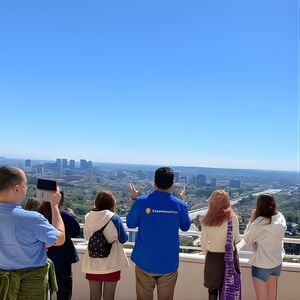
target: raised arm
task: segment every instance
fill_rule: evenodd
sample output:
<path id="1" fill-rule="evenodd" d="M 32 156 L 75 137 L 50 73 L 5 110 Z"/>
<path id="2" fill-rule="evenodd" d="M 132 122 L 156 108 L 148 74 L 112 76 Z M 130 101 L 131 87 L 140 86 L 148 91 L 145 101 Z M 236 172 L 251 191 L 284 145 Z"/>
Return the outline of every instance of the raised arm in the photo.
<path id="1" fill-rule="evenodd" d="M 50 202 L 51 204 L 52 221 L 52 225 L 58 230 L 58 236 L 54 246 L 59 246 L 64 244 L 65 240 L 65 229 L 63 221 L 60 213 L 59 204 L 61 197 L 59 190 L 58 190 L 52 194 L 52 197 Z"/>

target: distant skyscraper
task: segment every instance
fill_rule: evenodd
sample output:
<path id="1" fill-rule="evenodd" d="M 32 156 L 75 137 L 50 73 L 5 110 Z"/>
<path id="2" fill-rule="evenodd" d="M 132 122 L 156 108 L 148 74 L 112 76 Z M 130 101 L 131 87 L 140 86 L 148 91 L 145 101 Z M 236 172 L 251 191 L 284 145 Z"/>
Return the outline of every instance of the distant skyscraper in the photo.
<path id="1" fill-rule="evenodd" d="M 57 158 L 56 161 L 56 165 L 57 169 L 61 169 L 62 165 L 62 160 L 59 158 Z"/>
<path id="2" fill-rule="evenodd" d="M 75 160 L 70 160 L 70 168 L 71 170 L 75 170 Z"/>
<path id="3" fill-rule="evenodd" d="M 38 174 L 42 174 L 44 172 L 44 168 L 42 164 L 38 164 L 40 165 L 37 165 L 37 172 Z"/>
<path id="4" fill-rule="evenodd" d="M 81 170 L 85 170 L 92 169 L 93 165 L 92 161 L 88 161 L 84 159 L 80 159 L 80 168 Z"/>
<path id="5" fill-rule="evenodd" d="M 29 159 L 25 160 L 25 167 L 31 167 L 31 161 L 32 160 Z"/>
<path id="6" fill-rule="evenodd" d="M 62 168 L 66 169 L 68 166 L 68 160 L 64 158 L 63 160 L 62 158 Z"/>
<path id="7" fill-rule="evenodd" d="M 197 174 L 196 181 L 196 186 L 198 187 L 205 186 L 206 184 L 206 176 L 204 175 L 199 174 L 198 176 Z"/>
<path id="8" fill-rule="evenodd" d="M 196 180 L 194 175 L 190 175 L 192 176 L 187 176 L 187 182 L 185 182 L 189 185 L 195 185 Z"/>
<path id="9" fill-rule="evenodd" d="M 180 176 L 180 171 L 174 171 L 174 180 L 175 182 L 179 182 Z"/>

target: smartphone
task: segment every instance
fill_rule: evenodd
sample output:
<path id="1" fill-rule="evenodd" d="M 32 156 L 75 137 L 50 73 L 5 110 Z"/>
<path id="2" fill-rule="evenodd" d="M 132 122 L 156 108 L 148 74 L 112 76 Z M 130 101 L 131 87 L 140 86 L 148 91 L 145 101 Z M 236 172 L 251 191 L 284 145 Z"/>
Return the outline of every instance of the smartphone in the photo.
<path id="1" fill-rule="evenodd" d="M 57 182 L 53 180 L 42 179 L 38 179 L 37 182 L 37 189 L 36 198 L 40 200 L 41 201 L 48 201 L 48 203 L 51 199 L 52 193 L 57 190 Z"/>

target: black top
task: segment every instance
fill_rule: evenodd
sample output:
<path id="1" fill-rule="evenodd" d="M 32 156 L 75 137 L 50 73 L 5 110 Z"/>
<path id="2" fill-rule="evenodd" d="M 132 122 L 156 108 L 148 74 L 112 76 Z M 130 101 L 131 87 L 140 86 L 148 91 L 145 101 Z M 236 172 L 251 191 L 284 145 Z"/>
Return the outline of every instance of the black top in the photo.
<path id="1" fill-rule="evenodd" d="M 65 229 L 65 243 L 60 246 L 53 246 L 49 248 L 47 252 L 47 256 L 52 260 L 55 266 L 56 271 L 59 270 L 63 270 L 66 266 L 79 261 L 78 255 L 71 238 L 75 238 L 80 236 L 80 226 L 75 217 L 75 216 L 66 209 L 61 209 L 61 213 L 62 219 L 64 223 Z"/>

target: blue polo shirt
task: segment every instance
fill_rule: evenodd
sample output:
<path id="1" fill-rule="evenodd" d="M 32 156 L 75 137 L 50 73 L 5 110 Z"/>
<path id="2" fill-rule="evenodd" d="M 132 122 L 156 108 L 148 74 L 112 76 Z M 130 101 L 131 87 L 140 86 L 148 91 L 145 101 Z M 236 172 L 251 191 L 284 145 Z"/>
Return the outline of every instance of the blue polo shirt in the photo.
<path id="1" fill-rule="evenodd" d="M 0 203 L 0 269 L 5 270 L 14 270 L 26 268 L 33 268 L 45 265 L 47 258 L 45 247 L 54 243 L 58 236 L 58 231 L 49 223 L 47 219 L 38 212 L 24 210 L 19 204 L 4 203 Z"/>
<path id="2" fill-rule="evenodd" d="M 133 228 L 138 227 L 138 232 L 131 258 L 140 268 L 147 272 L 158 274 L 164 274 L 177 271 L 179 263 L 179 229 L 186 232 L 190 227 L 190 220 L 186 203 L 180 200 L 169 193 L 156 190 L 152 194 L 139 196 L 129 211 L 126 219 L 128 228 Z"/>

